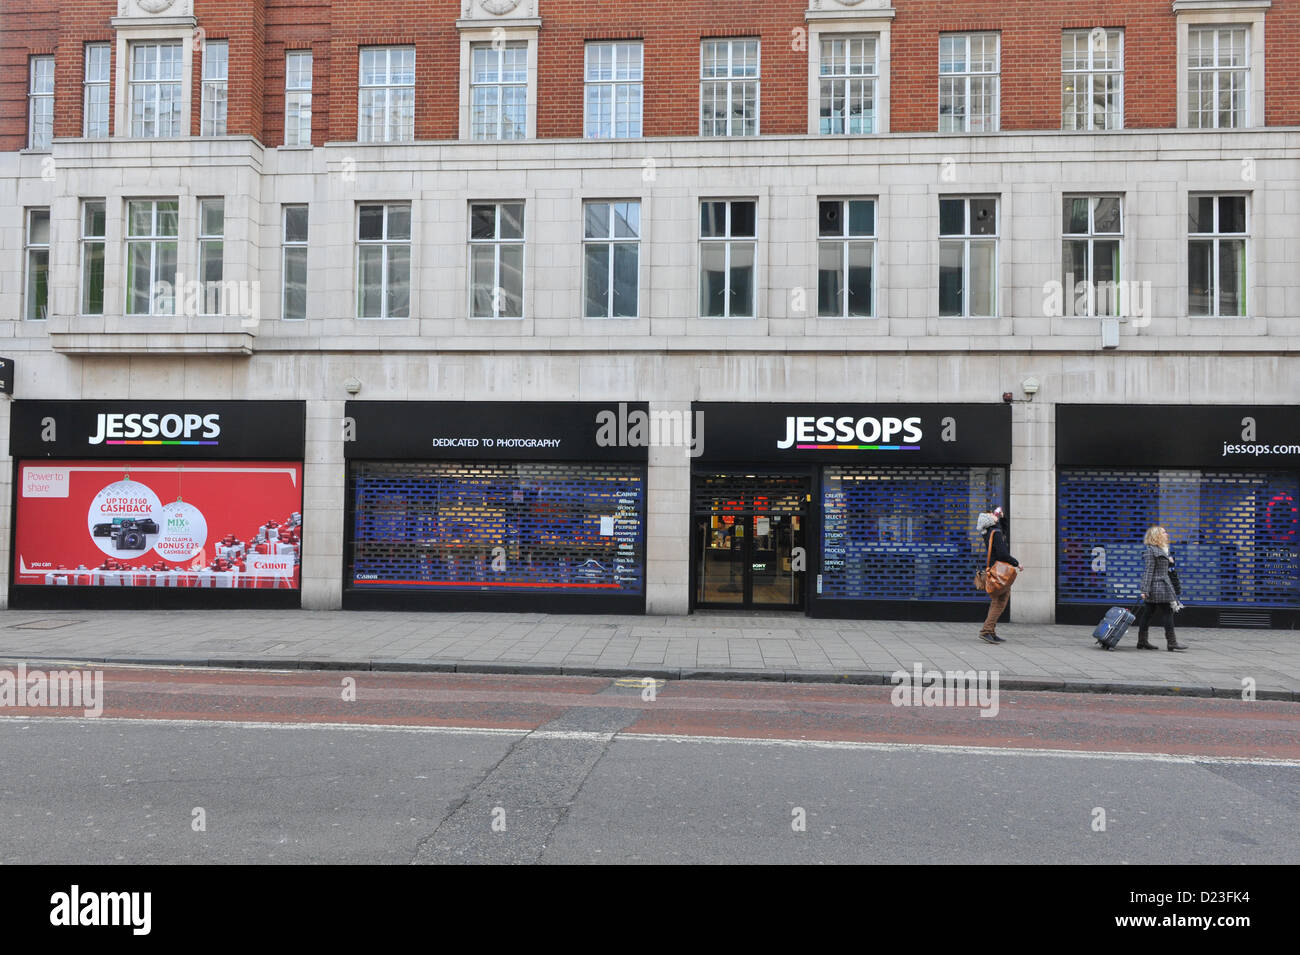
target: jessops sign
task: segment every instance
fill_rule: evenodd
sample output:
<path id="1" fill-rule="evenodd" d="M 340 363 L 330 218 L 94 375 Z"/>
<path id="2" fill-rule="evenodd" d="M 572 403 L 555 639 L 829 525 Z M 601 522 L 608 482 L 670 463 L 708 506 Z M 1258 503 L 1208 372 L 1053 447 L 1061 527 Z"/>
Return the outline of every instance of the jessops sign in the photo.
<path id="1" fill-rule="evenodd" d="M 1231 467 L 1300 468 L 1300 406 L 1118 405 L 1061 405 L 1057 407 L 1057 463 L 1064 466 L 1207 467 Z"/>
<path id="2" fill-rule="evenodd" d="M 85 401 L 15 401 L 10 450 L 15 457 L 211 458 L 289 459 L 302 457 L 305 438 L 304 403 L 292 401 L 140 401 Z"/>
<path id="3" fill-rule="evenodd" d="M 979 405 L 806 403 L 746 404 L 700 402 L 692 405 L 692 413 L 703 433 L 701 458 L 706 461 L 802 461 L 822 463 L 965 464 L 1009 464 L 1011 455 L 1011 413 L 1007 405 Z"/>

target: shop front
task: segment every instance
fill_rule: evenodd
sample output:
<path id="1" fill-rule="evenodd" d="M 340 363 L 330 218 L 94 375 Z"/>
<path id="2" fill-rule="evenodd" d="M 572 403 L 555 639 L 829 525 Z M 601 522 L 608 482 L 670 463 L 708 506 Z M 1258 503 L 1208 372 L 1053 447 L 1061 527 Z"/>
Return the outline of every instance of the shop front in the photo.
<path id="1" fill-rule="evenodd" d="M 347 500 L 343 606 L 349 609 L 417 609 L 643 613 L 645 609 L 645 526 L 648 444 L 639 423 L 647 418 L 646 404 L 477 402 L 473 403 L 352 401 L 346 407 Z"/>
<path id="2" fill-rule="evenodd" d="M 1007 503 L 1007 472 L 1011 457 L 1011 414 L 1006 405 L 860 404 L 757 404 L 695 403 L 692 411 L 702 430 L 692 471 L 691 607 L 700 609 L 795 610 L 821 617 L 960 620 L 982 619 L 987 601 L 971 585 L 979 545 L 975 527 L 978 512 Z"/>
<path id="3" fill-rule="evenodd" d="M 1057 622 L 1094 622 L 1107 606 L 1137 603 L 1143 564 L 1143 536 L 1152 525 L 1163 526 L 1168 532 L 1185 606 L 1177 621 L 1191 626 L 1296 628 L 1300 584 L 1300 408 L 1284 406 L 1150 406 L 1072 405 L 1057 407 Z"/>
<path id="4" fill-rule="evenodd" d="M 304 404 L 291 401 L 17 401 L 12 404 L 10 447 L 15 462 L 10 606 L 24 608 L 87 608 L 300 607 L 304 435 Z"/>

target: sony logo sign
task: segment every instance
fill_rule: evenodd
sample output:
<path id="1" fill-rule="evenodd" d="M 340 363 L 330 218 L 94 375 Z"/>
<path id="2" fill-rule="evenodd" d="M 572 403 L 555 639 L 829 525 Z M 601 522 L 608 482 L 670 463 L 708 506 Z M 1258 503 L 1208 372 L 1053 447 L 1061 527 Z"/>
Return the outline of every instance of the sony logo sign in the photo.
<path id="1" fill-rule="evenodd" d="M 97 414 L 97 429 L 95 434 L 89 438 L 89 444 L 98 445 L 109 439 L 165 439 L 169 440 L 214 439 L 220 435 L 220 415 L 138 413 L 118 414 L 102 414 Z"/>
<path id="2" fill-rule="evenodd" d="M 777 448 L 788 449 L 797 443 L 859 443 L 863 444 L 890 443 L 896 437 L 909 444 L 918 444 L 922 439 L 921 418 L 870 417 L 794 416 L 786 418 L 785 438 L 777 442 Z"/>

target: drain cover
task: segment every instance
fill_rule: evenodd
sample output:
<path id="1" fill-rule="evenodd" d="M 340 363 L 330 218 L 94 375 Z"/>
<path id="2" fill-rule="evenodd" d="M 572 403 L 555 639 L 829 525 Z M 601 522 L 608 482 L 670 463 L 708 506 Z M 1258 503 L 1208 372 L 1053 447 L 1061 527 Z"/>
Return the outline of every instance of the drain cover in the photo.
<path id="1" fill-rule="evenodd" d="M 52 630 L 82 623 L 84 621 L 68 619 L 51 618 L 49 619 L 40 619 L 10 626 L 8 629 L 43 630 Z"/>

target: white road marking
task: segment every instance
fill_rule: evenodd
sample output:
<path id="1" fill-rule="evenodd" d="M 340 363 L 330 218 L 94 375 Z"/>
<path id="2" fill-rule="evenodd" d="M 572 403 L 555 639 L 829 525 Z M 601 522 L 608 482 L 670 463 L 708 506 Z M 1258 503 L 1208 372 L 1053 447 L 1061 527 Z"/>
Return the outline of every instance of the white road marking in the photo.
<path id="1" fill-rule="evenodd" d="M 0 724 L 72 723 L 80 725 L 113 724 L 219 728 L 307 730 L 315 729 L 360 732 L 391 732 L 442 735 L 531 737 L 546 740 L 607 743 L 613 740 L 651 742 L 786 747 L 825 750 L 1017 757 L 1023 756 L 1197 765 L 1245 765 L 1265 767 L 1300 768 L 1300 759 L 1136 752 L 1047 749 L 941 744 L 715 736 L 701 736 L 626 732 L 556 731 L 464 726 L 422 726 L 366 723 L 228 721 L 110 717 L 84 718 L 53 716 L 0 716 Z"/>

